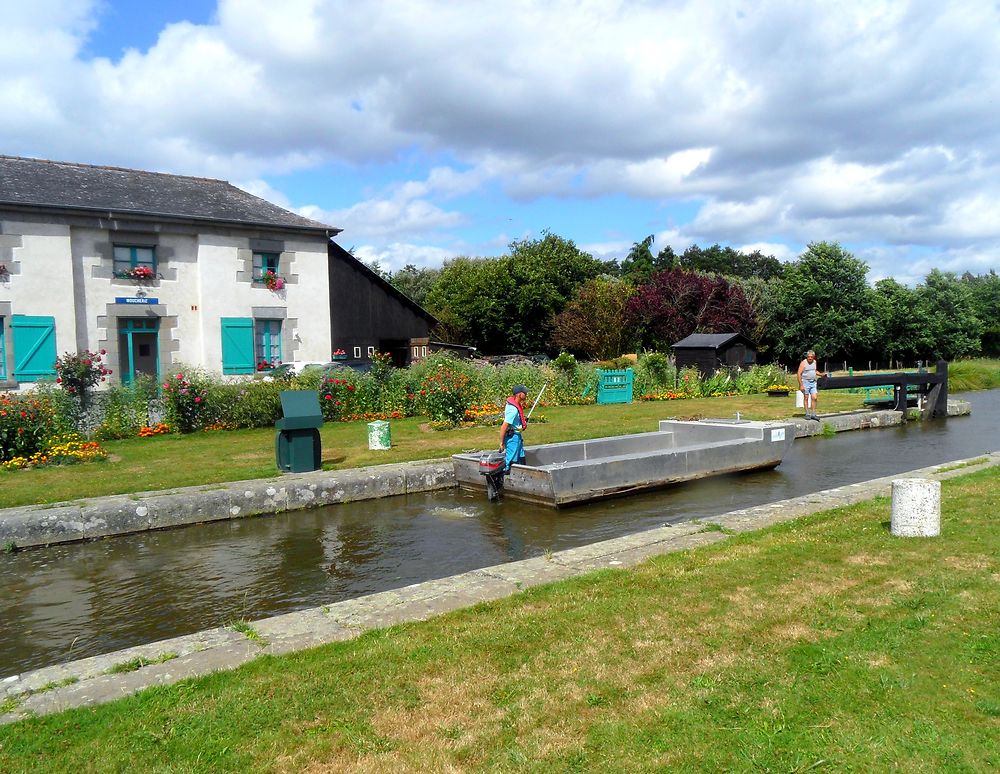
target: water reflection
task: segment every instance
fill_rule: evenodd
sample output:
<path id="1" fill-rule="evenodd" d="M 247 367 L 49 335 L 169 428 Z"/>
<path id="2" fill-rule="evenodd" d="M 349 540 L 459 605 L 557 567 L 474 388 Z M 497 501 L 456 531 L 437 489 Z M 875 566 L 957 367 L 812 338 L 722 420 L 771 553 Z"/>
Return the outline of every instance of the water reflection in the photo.
<path id="1" fill-rule="evenodd" d="M 995 450 L 997 443 L 984 429 L 1000 427 L 1000 390 L 963 396 L 973 403 L 974 417 L 800 441 L 777 470 L 711 478 L 651 493 L 558 512 L 511 501 L 490 504 L 482 497 L 457 491 L 366 502 L 270 517 L 218 523 L 19 553 L 0 560 L 0 583 L 6 592 L 0 604 L 0 676 L 210 627 L 241 617 L 257 618 L 336 601 L 674 523 Z"/>

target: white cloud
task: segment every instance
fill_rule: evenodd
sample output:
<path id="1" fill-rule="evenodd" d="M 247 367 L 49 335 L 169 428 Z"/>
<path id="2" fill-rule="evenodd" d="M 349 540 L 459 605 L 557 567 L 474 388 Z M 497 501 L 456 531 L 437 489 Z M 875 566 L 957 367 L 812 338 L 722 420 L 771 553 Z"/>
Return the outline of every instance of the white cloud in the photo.
<path id="1" fill-rule="evenodd" d="M 343 210 L 325 211 L 315 206 L 299 208 L 300 214 L 345 230 L 352 238 L 381 240 L 424 235 L 438 230 L 454 228 L 462 224 L 465 218 L 461 213 L 444 211 L 426 200 L 380 199 L 364 201 Z"/>
<path id="2" fill-rule="evenodd" d="M 756 242 L 736 246 L 735 249 L 747 253 L 758 251 L 765 255 L 771 255 L 783 262 L 793 261 L 798 258 L 802 251 L 786 244 L 773 242 Z"/>
<path id="3" fill-rule="evenodd" d="M 354 247 L 353 254 L 358 258 L 366 262 L 377 261 L 382 268 L 391 271 L 396 271 L 408 264 L 413 264 L 419 268 L 440 266 L 445 260 L 452 258 L 455 254 L 449 250 L 432 246 L 398 242 L 394 242 L 378 246 L 367 244 Z M 347 244 L 343 239 L 338 241 Z"/>
<path id="4" fill-rule="evenodd" d="M 299 210 L 348 230 L 375 250 L 406 252 L 412 241 L 438 234 L 440 246 L 462 244 L 450 232 L 471 222 L 460 200 L 490 188 L 522 203 L 553 196 L 570 207 L 576 198 L 629 197 L 654 203 L 699 203 L 691 224 L 651 223 L 676 250 L 691 243 L 768 244 L 775 255 L 819 238 L 885 246 L 897 266 L 901 255 L 992 268 L 1000 246 L 1000 149 L 995 116 L 1000 97 L 1000 6 L 973 0 L 931 4 L 910 0 L 850 0 L 830 6 L 779 0 L 766 4 L 592 0 L 493 0 L 378 2 L 374 0 L 222 0 L 211 24 L 168 24 L 149 50 L 130 50 L 116 60 L 83 56 L 87 36 L 101 20 L 99 0 L 37 0 L 6 5 L 0 36 L 0 148 L 5 152 L 225 177 L 288 206 L 268 179 L 333 163 L 359 170 L 400 165 L 405 181 L 379 180 L 364 201 L 339 209 L 321 200 Z M 436 159 L 428 171 L 406 168 L 406 156 Z"/>

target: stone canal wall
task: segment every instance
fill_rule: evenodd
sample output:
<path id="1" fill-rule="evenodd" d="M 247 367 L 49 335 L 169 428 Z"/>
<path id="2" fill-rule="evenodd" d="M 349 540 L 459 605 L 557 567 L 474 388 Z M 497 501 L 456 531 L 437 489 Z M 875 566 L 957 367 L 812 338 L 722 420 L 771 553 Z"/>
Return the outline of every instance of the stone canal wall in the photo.
<path id="1" fill-rule="evenodd" d="M 12 544 L 18 548 L 77 541 L 109 536 L 316 507 L 389 496 L 451 488 L 455 486 L 454 470 L 450 458 L 352 469 L 284 475 L 280 477 L 183 488 L 173 490 L 95 498 L 68 503 L 0 509 L 0 545 Z"/>
<path id="2" fill-rule="evenodd" d="M 279 477 L 96 498 L 71 502 L 0 509 L 0 545 L 21 548 L 85 540 L 200 523 L 319 507 L 333 504 L 452 488 L 457 484 L 451 458 L 385 465 L 364 468 L 283 475 Z M 902 421 L 901 411 L 875 411 L 826 415 L 818 422 L 795 418 L 796 438 L 821 434 L 827 425 L 836 432 L 899 425 Z M 966 401 L 949 401 L 949 415 L 969 414 L 971 408 Z"/>
<path id="3" fill-rule="evenodd" d="M 356 637 L 364 631 L 410 621 L 418 621 L 482 602 L 508 597 L 530 587 L 574 577 L 599 569 L 632 567 L 651 557 L 727 540 L 731 535 L 752 531 L 806 515 L 890 494 L 893 478 L 946 479 L 1000 464 L 1000 451 L 989 454 L 817 492 L 808 495 L 730 512 L 699 522 L 680 523 L 557 552 L 251 622 L 248 634 L 222 627 L 66 663 L 0 679 L 0 703 L 8 707 L 0 723 L 9 723 L 33 714 L 45 714 L 114 700 L 149 687 L 169 684 L 237 666 L 266 654 L 280 654 Z M 134 670 L 122 672 L 123 665 L 135 665 Z"/>

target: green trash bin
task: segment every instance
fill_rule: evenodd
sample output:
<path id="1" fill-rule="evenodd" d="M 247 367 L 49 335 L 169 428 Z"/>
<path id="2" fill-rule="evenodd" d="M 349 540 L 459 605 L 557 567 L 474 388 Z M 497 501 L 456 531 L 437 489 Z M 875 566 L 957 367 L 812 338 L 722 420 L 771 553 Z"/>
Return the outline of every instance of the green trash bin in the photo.
<path id="1" fill-rule="evenodd" d="M 371 450 L 387 450 L 391 449 L 391 428 L 389 421 L 378 420 L 368 423 L 368 448 Z"/>
<path id="2" fill-rule="evenodd" d="M 318 428 L 322 426 L 324 420 L 321 411 L 317 391 L 301 390 L 299 391 L 284 391 L 280 393 L 283 417 L 276 422 L 276 462 L 280 471 L 293 473 L 314 471 L 321 468 L 321 442 Z"/>

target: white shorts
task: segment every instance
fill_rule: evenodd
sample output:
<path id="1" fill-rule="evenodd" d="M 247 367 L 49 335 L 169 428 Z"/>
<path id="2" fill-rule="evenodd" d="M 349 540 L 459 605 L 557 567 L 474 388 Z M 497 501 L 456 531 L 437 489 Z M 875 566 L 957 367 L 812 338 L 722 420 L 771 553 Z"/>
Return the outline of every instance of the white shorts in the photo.
<path id="1" fill-rule="evenodd" d="M 805 395 L 817 395 L 817 382 L 805 380 L 803 383 L 803 390 L 802 390 Z"/>

